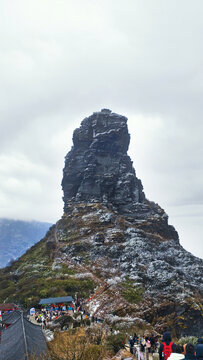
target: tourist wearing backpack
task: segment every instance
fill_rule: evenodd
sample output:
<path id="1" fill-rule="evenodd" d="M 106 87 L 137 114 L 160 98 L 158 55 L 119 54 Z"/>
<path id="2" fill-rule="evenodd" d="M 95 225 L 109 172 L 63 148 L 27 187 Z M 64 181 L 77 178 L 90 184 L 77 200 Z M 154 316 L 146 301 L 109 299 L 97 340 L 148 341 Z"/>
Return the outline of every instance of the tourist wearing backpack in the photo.
<path id="1" fill-rule="evenodd" d="M 185 358 L 183 346 L 178 344 L 177 346 L 176 344 L 176 349 L 174 353 L 171 353 L 170 358 L 169 356 L 168 360 L 181 360 Z"/>
<path id="2" fill-rule="evenodd" d="M 176 346 L 172 341 L 171 336 L 169 332 L 165 332 L 163 335 L 162 344 L 160 345 L 159 352 L 159 360 L 167 360 L 171 353 L 175 352 L 176 350 Z"/>

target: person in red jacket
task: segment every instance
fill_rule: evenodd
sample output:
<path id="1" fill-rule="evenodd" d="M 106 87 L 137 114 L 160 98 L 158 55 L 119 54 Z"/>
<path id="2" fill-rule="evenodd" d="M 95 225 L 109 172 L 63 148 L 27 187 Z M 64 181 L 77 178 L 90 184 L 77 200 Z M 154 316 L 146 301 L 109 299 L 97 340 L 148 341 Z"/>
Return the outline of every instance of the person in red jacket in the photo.
<path id="1" fill-rule="evenodd" d="M 163 335 L 162 344 L 160 345 L 159 352 L 159 360 L 167 360 L 171 353 L 176 351 L 176 347 L 175 343 L 172 342 L 171 336 L 169 332 L 165 332 Z"/>

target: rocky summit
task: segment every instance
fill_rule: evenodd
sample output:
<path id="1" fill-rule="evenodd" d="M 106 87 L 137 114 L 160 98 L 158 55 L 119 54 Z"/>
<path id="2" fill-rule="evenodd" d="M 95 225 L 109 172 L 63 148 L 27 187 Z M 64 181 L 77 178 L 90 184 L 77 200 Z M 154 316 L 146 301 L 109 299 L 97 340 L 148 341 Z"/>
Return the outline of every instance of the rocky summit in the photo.
<path id="1" fill-rule="evenodd" d="M 73 146 L 70 152 L 66 155 L 62 184 L 64 195 L 64 212 L 68 214 L 72 210 L 69 204 L 76 203 L 100 203 L 104 206 L 112 210 L 117 214 L 122 215 L 130 221 L 140 227 L 145 228 L 163 236 L 168 239 L 172 239 L 178 241 L 178 235 L 174 228 L 168 225 L 168 217 L 164 211 L 160 206 L 146 199 L 141 181 L 137 178 L 131 159 L 127 154 L 130 138 L 127 126 L 127 118 L 123 116 L 113 113 L 107 109 L 103 109 L 82 121 L 80 128 L 75 130 L 73 136 Z"/>
<path id="2" fill-rule="evenodd" d="M 80 296 L 89 298 L 88 305 L 91 313 L 104 319 L 107 323 L 122 326 L 136 323 L 141 328 L 149 328 L 159 332 L 170 329 L 174 335 L 199 335 L 203 325 L 202 293 L 203 289 L 202 277 L 203 271 L 203 261 L 185 250 L 180 244 L 178 234 L 174 227 L 168 224 L 168 216 L 160 206 L 146 199 L 141 181 L 137 178 L 131 159 L 127 154 L 130 138 L 128 131 L 126 117 L 113 113 L 106 108 L 84 119 L 79 128 L 74 131 L 72 148 L 66 157 L 62 183 L 64 195 L 64 215 L 49 231 L 44 239 L 32 248 L 9 268 L 1 271 L 0 278 L 0 301 L 12 301 L 16 299 L 28 306 L 38 301 L 40 297 L 72 295 L 78 292 Z M 3 292 L 1 288 L 2 281 L 4 285 Z"/>
<path id="3" fill-rule="evenodd" d="M 130 140 L 130 136 L 127 127 L 127 119 L 123 116 L 111 113 L 110 110 L 105 109 L 83 120 L 80 128 L 75 130 L 73 136 L 73 147 L 66 157 L 63 180 L 62 183 L 64 194 L 65 212 L 67 212 L 70 201 L 79 202 L 93 202 L 102 203 L 105 205 L 111 204 L 113 209 L 121 213 L 133 213 L 134 207 L 137 203 L 143 204 L 145 200 L 141 182 L 136 178 L 132 163 L 127 153 Z"/>

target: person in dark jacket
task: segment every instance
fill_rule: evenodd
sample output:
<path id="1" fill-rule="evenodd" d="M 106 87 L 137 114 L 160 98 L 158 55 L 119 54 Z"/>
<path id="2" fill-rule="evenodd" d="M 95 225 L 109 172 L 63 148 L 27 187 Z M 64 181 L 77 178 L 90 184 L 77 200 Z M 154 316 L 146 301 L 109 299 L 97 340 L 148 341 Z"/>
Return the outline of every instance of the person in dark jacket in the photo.
<path id="1" fill-rule="evenodd" d="M 153 336 L 151 336 L 149 340 L 150 340 L 151 346 L 151 353 L 153 354 L 155 351 L 155 337 Z"/>
<path id="2" fill-rule="evenodd" d="M 132 336 L 130 336 L 129 339 L 128 344 L 129 342 L 130 353 L 133 354 L 134 353 L 133 349 L 134 351 L 134 341 Z"/>
<path id="3" fill-rule="evenodd" d="M 195 348 L 193 344 L 189 343 L 186 345 L 186 354 L 184 359 L 187 360 L 196 360 L 195 352 Z"/>
<path id="4" fill-rule="evenodd" d="M 203 360 L 203 338 L 199 338 L 198 341 L 197 345 L 196 346 L 196 358 L 199 360 Z"/>
<path id="5" fill-rule="evenodd" d="M 175 352 L 176 348 L 175 342 L 174 344 L 172 341 L 171 336 L 169 332 L 165 332 L 163 335 L 162 344 L 160 345 L 159 352 L 159 360 L 163 360 L 163 356 L 162 353 L 163 355 L 165 345 L 168 346 L 170 346 L 171 343 L 171 352 Z M 168 358 L 170 355 L 171 354 L 168 354 Z M 165 358 L 164 360 L 166 360 Z"/>
<path id="6" fill-rule="evenodd" d="M 137 343 L 135 344 L 139 343 L 137 341 L 137 334 L 135 332 L 133 338 L 134 344 Z"/>

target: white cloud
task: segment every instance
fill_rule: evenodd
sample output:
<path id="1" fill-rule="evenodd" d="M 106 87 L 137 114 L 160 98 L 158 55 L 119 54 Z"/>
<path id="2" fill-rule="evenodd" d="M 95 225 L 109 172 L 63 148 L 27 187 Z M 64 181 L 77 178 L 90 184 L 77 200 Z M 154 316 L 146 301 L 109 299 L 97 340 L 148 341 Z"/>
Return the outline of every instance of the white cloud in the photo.
<path id="1" fill-rule="evenodd" d="M 199 254 L 201 245 L 190 241 L 188 226 L 199 240 L 202 233 L 201 217 L 202 213 L 202 182 L 203 178 L 202 159 L 202 92 L 203 88 L 202 15 L 203 5 L 201 0 L 197 0 L 193 3 L 189 0 L 158 0 L 154 3 L 150 0 L 97 0 L 75 0 L 29 0 L 3 0 L 0 5 L 0 29 L 1 33 L 0 68 L 1 83 L 0 96 L 1 117 L 0 122 L 1 141 L 0 146 L 0 182 L 1 216 L 8 216 L 18 218 L 35 218 L 39 220 L 55 221 L 62 213 L 62 194 L 60 186 L 64 157 L 70 148 L 73 129 L 78 127 L 83 118 L 105 106 L 128 117 L 131 136 L 130 154 L 133 160 L 137 174 L 142 180 L 147 197 L 159 203 L 171 215 L 171 223 L 177 219 L 177 230 L 181 229 L 181 242 L 190 244 L 191 250 Z M 198 207 L 199 217 L 195 218 L 196 211 L 190 218 L 191 206 Z"/>

